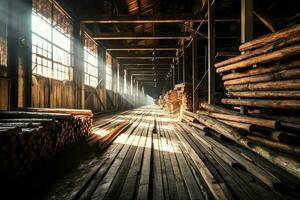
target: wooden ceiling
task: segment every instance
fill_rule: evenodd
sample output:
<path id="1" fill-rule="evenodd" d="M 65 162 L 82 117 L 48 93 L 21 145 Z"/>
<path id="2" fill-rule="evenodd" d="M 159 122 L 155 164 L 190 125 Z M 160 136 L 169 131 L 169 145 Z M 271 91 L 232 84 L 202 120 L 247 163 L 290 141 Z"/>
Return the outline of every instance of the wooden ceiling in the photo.
<path id="1" fill-rule="evenodd" d="M 79 18 L 84 25 L 91 33 L 93 38 L 107 48 L 110 53 L 119 60 L 119 62 L 125 69 L 134 66 L 134 70 L 130 70 L 130 74 L 139 74 L 134 77 L 140 80 L 144 78 L 148 81 L 149 76 L 144 75 L 138 68 L 142 65 L 147 66 L 154 65 L 158 70 L 161 65 L 170 67 L 176 60 L 176 56 L 181 54 L 183 46 L 188 44 L 191 39 L 191 35 L 195 30 L 199 39 L 198 46 L 199 63 L 205 63 L 205 45 L 207 45 L 207 0 L 102 0 L 60 0 L 71 12 L 74 16 Z M 292 17 L 299 16 L 299 0 L 293 0 L 286 1 L 282 0 L 254 0 L 254 37 L 279 29 L 289 23 Z M 240 0 L 224 0 L 220 1 L 215 1 L 216 13 L 216 53 L 221 52 L 235 52 L 240 42 L 240 22 L 241 4 Z M 163 78 L 157 85 L 161 85 L 165 82 Z"/>

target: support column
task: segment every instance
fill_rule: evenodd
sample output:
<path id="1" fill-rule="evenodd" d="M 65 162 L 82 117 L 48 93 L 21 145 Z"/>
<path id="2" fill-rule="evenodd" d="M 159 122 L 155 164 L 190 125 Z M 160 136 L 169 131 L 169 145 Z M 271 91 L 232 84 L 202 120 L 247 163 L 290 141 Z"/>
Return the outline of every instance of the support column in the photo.
<path id="1" fill-rule="evenodd" d="M 193 33 L 192 50 L 192 76 L 193 100 L 193 112 L 197 112 L 196 111 L 198 107 L 198 93 L 196 88 L 198 83 L 198 79 L 197 62 L 197 37 L 195 33 Z"/>
<path id="2" fill-rule="evenodd" d="M 7 64 L 11 80 L 10 95 L 10 109 L 26 106 L 30 107 L 32 94 L 31 95 L 32 71 L 32 44 L 31 37 L 32 31 L 31 27 L 32 5 L 32 0 L 9 0 L 8 3 L 8 18 L 7 57 Z M 23 66 L 22 70 L 24 71 L 24 85 L 19 89 L 19 79 L 22 78 L 19 74 L 19 69 Z M 24 103 L 22 100 L 24 97 Z M 21 92 L 23 89 L 24 93 Z"/>
<path id="3" fill-rule="evenodd" d="M 253 13 L 252 15 L 253 9 L 253 0 L 241 0 L 241 43 L 244 43 L 248 41 L 253 39 Z"/>
<path id="4" fill-rule="evenodd" d="M 177 57 L 176 59 L 177 63 L 177 84 L 181 83 L 180 82 L 180 64 L 179 60 L 180 62 L 179 57 L 179 50 L 176 51 Z"/>
<path id="5" fill-rule="evenodd" d="M 22 21 L 26 22 L 21 24 L 24 24 L 24 28 L 22 29 L 26 32 L 24 32 L 25 39 L 23 44 L 24 46 L 25 51 L 24 64 L 24 97 L 25 103 L 24 101 L 24 106 L 29 107 L 33 106 L 31 100 L 32 96 L 32 0 L 24 0 L 25 6 L 27 8 L 22 8 L 20 9 L 24 12 L 24 16 L 22 17 Z"/>
<path id="6" fill-rule="evenodd" d="M 79 19 L 75 19 L 74 22 L 73 26 L 74 36 L 74 44 L 73 48 L 74 54 L 74 77 L 73 77 L 76 87 L 76 103 L 75 103 L 77 108 L 82 109 L 84 108 L 85 99 L 84 90 L 84 68 L 83 70 L 84 62 L 84 54 L 83 50 L 84 44 L 84 32 L 82 29 Z"/>
<path id="7" fill-rule="evenodd" d="M 212 6 L 212 0 L 209 0 L 208 3 L 208 103 L 211 104 L 215 104 L 215 78 L 215 31 L 215 2 Z"/>
<path id="8" fill-rule="evenodd" d="M 172 89 L 174 89 L 175 83 L 175 66 L 176 65 L 172 64 Z"/>
<path id="9" fill-rule="evenodd" d="M 183 55 L 182 60 L 182 69 L 183 73 L 182 71 L 183 74 L 182 75 L 183 81 L 181 82 L 185 83 L 185 74 L 186 62 L 185 47 L 185 43 L 183 38 L 183 45 L 182 50 L 183 54 L 182 57 Z"/>

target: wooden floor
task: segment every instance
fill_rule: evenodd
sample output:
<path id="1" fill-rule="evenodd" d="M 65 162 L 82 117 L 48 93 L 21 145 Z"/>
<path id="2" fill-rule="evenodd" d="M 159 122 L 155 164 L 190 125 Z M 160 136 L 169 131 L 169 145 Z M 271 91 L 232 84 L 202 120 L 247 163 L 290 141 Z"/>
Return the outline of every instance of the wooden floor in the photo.
<path id="1" fill-rule="evenodd" d="M 119 135 L 111 145 L 101 155 L 98 162 L 79 184 L 67 195 L 65 199 L 174 199 L 299 199 L 299 181 L 282 170 L 258 156 L 244 149 L 229 142 L 220 142 L 208 136 L 203 132 L 193 129 L 164 114 L 158 106 L 147 106 L 117 116 L 115 120 L 130 120 L 131 125 Z"/>
<path id="2" fill-rule="evenodd" d="M 129 120 L 129 124 L 104 151 L 95 153 L 96 149 L 88 150 L 86 144 L 80 147 L 80 151 L 85 151 L 85 158 L 77 158 L 72 156 L 80 154 L 73 150 L 60 160 L 75 160 L 71 165 L 61 164 L 62 171 L 52 164 L 43 174 L 55 175 L 53 183 L 47 185 L 41 189 L 31 184 L 32 189 L 30 199 L 135 199 L 260 199 L 300 199 L 299 180 L 285 172 L 285 171 L 246 149 L 236 145 L 229 141 L 224 141 L 212 137 L 199 130 L 194 129 L 165 114 L 159 106 L 148 106 L 94 120 L 95 129 L 99 130 L 103 124 L 115 124 Z M 47 180 L 42 177 L 37 181 L 39 185 Z M 39 191 L 44 195 L 32 196 Z"/>

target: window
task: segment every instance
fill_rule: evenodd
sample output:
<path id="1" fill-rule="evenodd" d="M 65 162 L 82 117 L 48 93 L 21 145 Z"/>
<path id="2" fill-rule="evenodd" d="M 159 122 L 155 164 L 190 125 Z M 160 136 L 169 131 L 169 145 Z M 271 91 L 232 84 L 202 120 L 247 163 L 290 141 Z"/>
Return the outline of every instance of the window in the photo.
<path id="1" fill-rule="evenodd" d="M 71 44 L 72 24 L 71 19 L 67 15 L 57 4 L 52 1 L 46 0 L 33 0 L 32 19 L 32 67 L 33 73 L 38 74 L 43 76 L 60 80 L 71 80 L 71 63 L 72 56 L 71 51 Z"/>
<path id="2" fill-rule="evenodd" d="M 112 58 L 110 54 L 106 53 L 106 89 L 108 90 L 112 90 Z"/>
<path id="3" fill-rule="evenodd" d="M 86 34 L 85 33 L 84 45 L 85 43 L 84 50 L 84 62 L 85 80 L 85 84 L 88 85 L 95 87 L 97 87 L 98 83 L 98 54 L 97 47 L 98 47 L 96 42 Z"/>

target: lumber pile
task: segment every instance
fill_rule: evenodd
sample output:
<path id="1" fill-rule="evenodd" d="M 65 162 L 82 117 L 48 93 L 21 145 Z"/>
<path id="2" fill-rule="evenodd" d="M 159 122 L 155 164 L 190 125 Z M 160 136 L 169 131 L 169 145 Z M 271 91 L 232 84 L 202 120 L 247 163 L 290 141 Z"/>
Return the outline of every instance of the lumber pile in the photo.
<path id="1" fill-rule="evenodd" d="M 189 83 L 176 84 L 173 90 L 169 90 L 164 96 L 160 96 L 159 101 L 159 105 L 163 107 L 168 113 L 173 114 L 177 114 L 181 113 L 185 110 L 192 110 L 192 85 Z"/>
<path id="2" fill-rule="evenodd" d="M 0 168 L 1 174 L 11 180 L 15 180 L 28 174 L 36 168 L 40 166 L 50 159 L 64 151 L 65 148 L 85 137 L 91 133 L 92 123 L 92 112 L 88 110 L 58 109 L 29 108 L 24 111 L 5 111 L 0 113 Z"/>
<path id="3" fill-rule="evenodd" d="M 275 109 L 296 110 L 300 110 L 300 61 L 299 57 L 300 53 L 300 23 L 291 27 L 258 38 L 240 45 L 239 49 L 243 54 L 215 64 L 216 70 L 222 77 L 228 98 L 222 99 L 222 103 L 237 106 L 244 106 L 265 109 Z"/>
<path id="4" fill-rule="evenodd" d="M 199 129 L 208 131 L 219 138 L 223 137 L 235 142 L 251 150 L 277 165 L 285 169 L 295 176 L 300 177 L 300 163 L 299 159 L 300 151 L 300 141 L 299 128 L 300 122 L 297 118 L 293 118 L 290 120 L 283 118 L 264 118 L 253 115 L 244 115 L 232 110 L 209 104 L 202 102 L 200 105 L 200 110 L 195 113 L 185 111 L 183 114 L 183 121 L 187 122 L 189 125 Z"/>

